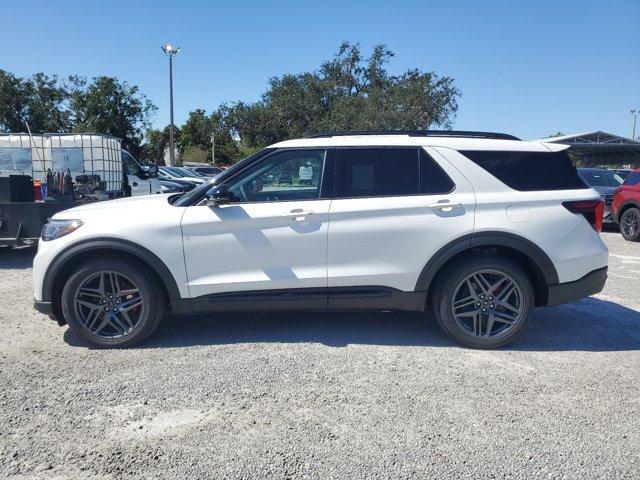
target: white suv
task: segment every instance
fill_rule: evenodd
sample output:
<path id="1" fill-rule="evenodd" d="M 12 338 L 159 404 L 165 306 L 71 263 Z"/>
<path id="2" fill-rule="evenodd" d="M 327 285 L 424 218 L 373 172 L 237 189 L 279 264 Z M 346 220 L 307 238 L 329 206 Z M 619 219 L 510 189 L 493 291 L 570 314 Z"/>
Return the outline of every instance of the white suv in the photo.
<path id="1" fill-rule="evenodd" d="M 488 349 L 505 345 L 522 332 L 534 306 L 553 306 L 599 292 L 606 281 L 608 251 L 599 236 L 603 207 L 598 194 L 582 182 L 562 145 L 520 141 L 511 135 L 474 132 L 394 131 L 390 132 L 331 133 L 275 144 L 231 167 L 211 181 L 183 195 L 157 195 L 111 201 L 78 207 L 56 214 L 44 229 L 33 269 L 36 308 L 65 323 L 85 342 L 101 348 L 136 344 L 152 333 L 168 309 L 177 314 L 254 310 L 396 310 L 432 312 L 444 331 L 465 346 Z"/>

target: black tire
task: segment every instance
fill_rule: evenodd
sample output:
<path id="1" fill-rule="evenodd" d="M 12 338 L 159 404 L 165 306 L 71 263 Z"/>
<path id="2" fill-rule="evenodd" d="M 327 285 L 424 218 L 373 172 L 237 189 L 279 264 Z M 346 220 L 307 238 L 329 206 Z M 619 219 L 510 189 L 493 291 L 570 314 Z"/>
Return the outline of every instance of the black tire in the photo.
<path id="1" fill-rule="evenodd" d="M 625 240 L 632 241 L 640 241 L 640 208 L 632 207 L 625 210 L 619 220 L 620 232 Z"/>
<path id="2" fill-rule="evenodd" d="M 492 254 L 466 256 L 447 267 L 437 278 L 431 298 L 431 310 L 444 332 L 461 344 L 467 347 L 479 349 L 490 349 L 499 348 L 512 342 L 522 333 L 530 316 L 535 303 L 534 291 L 528 275 L 515 263 L 501 256 Z M 471 320 L 474 332 L 469 331 L 471 325 L 467 326 L 462 321 L 454 319 L 453 306 L 454 295 L 462 289 L 471 287 L 463 287 L 463 281 L 476 272 L 494 271 L 496 275 L 502 274 L 518 287 L 515 294 L 521 312 L 513 325 L 506 325 L 502 333 L 498 332 L 495 337 L 483 336 L 476 334 L 476 317 Z M 495 323 L 488 324 L 488 314 L 478 314 L 477 321 L 480 326 L 480 335 L 482 334 L 482 326 L 484 321 L 485 330 L 494 331 Z M 483 305 L 477 307 L 474 299 L 470 308 L 482 309 Z M 478 303 L 486 301 L 478 299 Z M 490 304 L 493 309 L 495 304 Z"/>
<path id="3" fill-rule="evenodd" d="M 94 347 L 101 348 L 109 348 L 128 347 L 139 343 L 146 339 L 157 327 L 164 316 L 166 303 L 163 290 L 156 278 L 145 266 L 137 262 L 129 261 L 125 262 L 114 258 L 104 258 L 91 260 L 83 264 L 72 273 L 63 288 L 61 302 L 63 314 L 71 330 L 84 342 Z M 131 280 L 138 290 L 135 295 L 135 300 L 141 300 L 139 307 L 135 306 L 135 323 L 130 327 L 119 321 L 118 326 L 127 328 L 125 333 L 116 332 L 111 335 L 92 332 L 82 320 L 83 312 L 76 302 L 76 296 L 79 288 L 103 274 L 102 272 L 113 272 L 126 279 Z M 102 323 L 106 317 L 106 313 L 96 310 L 96 322 Z M 96 298 L 96 304 L 102 301 Z M 133 318 L 127 315 L 128 320 Z M 125 301 L 119 305 L 124 306 Z"/>

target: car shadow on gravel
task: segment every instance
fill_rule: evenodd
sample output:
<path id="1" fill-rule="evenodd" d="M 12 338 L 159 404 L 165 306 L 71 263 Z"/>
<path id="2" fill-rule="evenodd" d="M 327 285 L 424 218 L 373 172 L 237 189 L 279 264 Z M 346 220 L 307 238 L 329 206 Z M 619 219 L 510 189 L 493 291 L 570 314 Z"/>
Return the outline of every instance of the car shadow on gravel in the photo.
<path id="1" fill-rule="evenodd" d="M 207 345 L 224 345 L 244 343 L 318 343 L 333 347 L 342 347 L 353 344 L 396 346 L 414 346 L 449 347 L 457 345 L 443 334 L 436 322 L 420 313 L 399 312 L 381 313 L 286 313 L 242 314 L 236 313 L 183 316 L 168 316 L 153 336 L 137 348 L 174 348 Z M 640 350 L 640 313 L 615 303 L 595 298 L 588 298 L 558 307 L 536 310 L 526 330 L 520 338 L 503 349 L 518 351 L 616 351 Z M 68 329 L 63 337 L 70 345 L 81 346 L 79 341 Z"/>
<path id="2" fill-rule="evenodd" d="M 32 246 L 28 247 L 22 247 L 16 248 L 4 247 L 0 247 L 0 270 L 7 269 L 25 269 L 32 268 L 33 264 L 33 260 L 36 254 L 36 248 Z"/>

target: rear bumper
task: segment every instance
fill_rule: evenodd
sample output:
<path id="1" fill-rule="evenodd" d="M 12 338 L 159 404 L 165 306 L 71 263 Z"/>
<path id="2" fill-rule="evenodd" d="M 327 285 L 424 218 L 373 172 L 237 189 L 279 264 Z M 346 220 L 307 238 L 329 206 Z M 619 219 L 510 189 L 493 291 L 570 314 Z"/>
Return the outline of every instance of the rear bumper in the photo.
<path id="1" fill-rule="evenodd" d="M 608 267 L 604 267 L 593 271 L 576 281 L 551 285 L 548 288 L 548 297 L 547 306 L 553 306 L 562 304 L 586 297 L 601 292 L 604 286 L 607 278 L 607 271 Z"/>

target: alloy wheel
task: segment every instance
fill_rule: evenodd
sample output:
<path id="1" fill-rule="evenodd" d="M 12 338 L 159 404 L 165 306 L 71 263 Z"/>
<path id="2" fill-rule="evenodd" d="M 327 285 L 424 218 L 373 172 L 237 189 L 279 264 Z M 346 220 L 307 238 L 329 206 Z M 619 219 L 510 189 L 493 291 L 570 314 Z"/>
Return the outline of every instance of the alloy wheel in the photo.
<path id="1" fill-rule="evenodd" d="M 131 334 L 140 322 L 145 305 L 138 286 L 130 277 L 118 272 L 105 270 L 95 273 L 80 283 L 75 292 L 74 299 L 74 309 L 76 317 L 91 334 L 100 338 L 111 339 L 121 338 Z"/>
<path id="2" fill-rule="evenodd" d="M 520 287 L 511 276 L 497 270 L 480 270 L 465 277 L 455 288 L 451 306 L 453 316 L 456 323 L 463 331 L 475 337 L 493 339 L 503 337 L 515 328 L 518 323 L 522 320 L 525 308 L 523 292 Z"/>
<path id="3" fill-rule="evenodd" d="M 629 237 L 634 237 L 640 229 L 640 216 L 637 212 L 632 209 L 624 213 L 621 223 L 621 227 L 625 235 Z"/>

